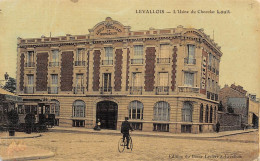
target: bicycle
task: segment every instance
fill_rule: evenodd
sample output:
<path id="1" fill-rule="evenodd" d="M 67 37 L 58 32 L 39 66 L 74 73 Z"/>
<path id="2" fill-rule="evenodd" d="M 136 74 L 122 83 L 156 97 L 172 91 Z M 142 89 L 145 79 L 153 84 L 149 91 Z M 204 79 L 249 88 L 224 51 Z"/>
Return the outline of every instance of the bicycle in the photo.
<path id="1" fill-rule="evenodd" d="M 118 150 L 120 153 L 124 151 L 125 147 L 127 147 L 127 138 L 125 138 L 124 142 L 122 137 L 121 139 L 120 137 L 118 144 Z M 133 144 L 131 136 L 129 134 L 129 148 L 132 152 L 133 146 Z"/>

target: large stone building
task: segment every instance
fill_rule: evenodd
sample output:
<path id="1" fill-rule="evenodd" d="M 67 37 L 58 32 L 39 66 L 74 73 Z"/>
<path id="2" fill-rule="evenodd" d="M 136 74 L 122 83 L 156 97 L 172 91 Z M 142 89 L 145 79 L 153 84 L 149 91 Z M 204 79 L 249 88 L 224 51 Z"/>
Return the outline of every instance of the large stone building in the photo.
<path id="1" fill-rule="evenodd" d="M 47 37 L 22 39 L 18 38 L 17 86 L 18 94 L 24 98 L 25 108 L 37 112 L 37 108 L 41 107 L 45 113 L 56 113 L 57 123 L 61 126 L 71 126 L 93 128 L 98 118 L 101 120 L 101 128 L 108 129 L 119 129 L 124 117 L 128 116 L 133 127 L 138 130 L 149 131 L 167 131 L 175 133 L 188 132 L 194 133 L 205 132 L 211 132 L 216 121 L 216 116 L 218 100 L 219 64 L 222 53 L 219 46 L 201 29 L 185 28 L 179 25 L 177 28 L 157 29 L 152 28 L 140 31 L 131 31 L 129 26 L 125 26 L 119 22 L 108 18 L 89 29 L 89 34 L 79 35 L 69 35 L 57 37 Z M 51 106 L 48 101 L 56 102 L 56 106 Z"/>

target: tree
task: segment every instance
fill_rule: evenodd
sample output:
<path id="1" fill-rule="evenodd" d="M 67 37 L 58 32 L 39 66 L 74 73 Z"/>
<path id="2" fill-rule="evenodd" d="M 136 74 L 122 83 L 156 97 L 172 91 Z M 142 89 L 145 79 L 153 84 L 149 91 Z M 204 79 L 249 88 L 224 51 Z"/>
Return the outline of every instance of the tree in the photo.
<path id="1" fill-rule="evenodd" d="M 220 103 L 218 105 L 218 111 L 223 111 L 224 109 L 222 102 L 221 100 Z"/>
<path id="2" fill-rule="evenodd" d="M 8 91 L 12 93 L 15 93 L 16 89 L 16 80 L 14 78 L 10 77 L 9 78 L 4 87 L 3 88 Z"/>
<path id="3" fill-rule="evenodd" d="M 8 119 L 10 126 L 13 126 L 18 124 L 19 118 L 17 111 L 13 110 L 12 110 L 8 112 Z"/>

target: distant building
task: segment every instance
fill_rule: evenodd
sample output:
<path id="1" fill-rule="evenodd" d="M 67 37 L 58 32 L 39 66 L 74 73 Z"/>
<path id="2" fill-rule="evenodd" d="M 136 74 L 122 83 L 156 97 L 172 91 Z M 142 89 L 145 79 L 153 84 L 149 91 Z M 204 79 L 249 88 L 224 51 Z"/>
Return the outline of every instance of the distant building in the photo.
<path id="1" fill-rule="evenodd" d="M 249 101 L 248 104 L 249 102 L 248 120 L 248 124 L 253 127 L 256 128 L 258 128 L 259 114 L 260 103 L 256 96 L 256 94 L 249 94 L 248 97 L 249 97 Z"/>
<path id="2" fill-rule="evenodd" d="M 238 85 L 232 84 L 231 86 L 225 85 L 225 87 L 219 90 L 219 98 L 222 103 L 224 108 L 223 112 L 219 112 L 218 117 L 222 125 L 222 130 L 230 130 L 241 129 L 247 126 L 257 127 L 258 125 L 258 118 L 259 103 L 256 99 L 256 95 L 252 95 L 252 94 L 247 95 L 247 91 L 243 89 L 243 87 Z"/>
<path id="3" fill-rule="evenodd" d="M 229 98 L 244 98 L 248 97 L 246 95 L 247 91 L 243 89 L 243 87 L 239 85 L 237 86 L 234 84 L 230 85 L 232 86 L 225 85 L 221 90 L 220 88 L 219 95 L 219 101 L 221 101 L 223 106 L 224 106 L 224 111 L 227 111 L 228 103 Z"/>
<path id="4" fill-rule="evenodd" d="M 131 26 L 126 26 L 108 17 L 105 21 L 100 22 L 89 30 L 89 34 L 77 35 L 70 35 L 55 37 L 44 37 L 23 39 L 19 37 L 18 42 L 17 93 L 23 97 L 25 102 L 25 109 L 37 112 L 39 107 L 43 108 L 44 113 L 55 113 L 60 126 L 93 128 L 99 118 L 101 122 L 101 129 L 119 129 L 123 120 L 127 115 L 132 125 L 136 130 L 149 131 L 163 131 L 176 133 L 187 132 L 195 133 L 204 132 L 212 132 L 217 120 L 217 114 L 219 83 L 219 65 L 222 54 L 219 47 L 202 29 L 186 28 L 179 26 L 177 28 L 159 29 L 150 28 L 149 30 L 131 31 Z M 43 102 L 43 99 L 55 101 L 57 106 L 51 106 Z"/>

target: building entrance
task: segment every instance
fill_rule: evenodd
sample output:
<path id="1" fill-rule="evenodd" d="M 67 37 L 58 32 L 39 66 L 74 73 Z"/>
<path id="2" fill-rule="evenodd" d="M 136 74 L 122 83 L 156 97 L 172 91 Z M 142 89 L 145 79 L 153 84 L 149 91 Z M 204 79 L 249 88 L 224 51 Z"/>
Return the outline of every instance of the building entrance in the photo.
<path id="1" fill-rule="evenodd" d="M 97 103 L 96 118 L 96 122 L 99 118 L 100 119 L 101 125 L 101 129 L 111 129 L 116 130 L 117 124 L 117 122 L 118 106 L 115 102 L 109 101 L 102 101 Z"/>

